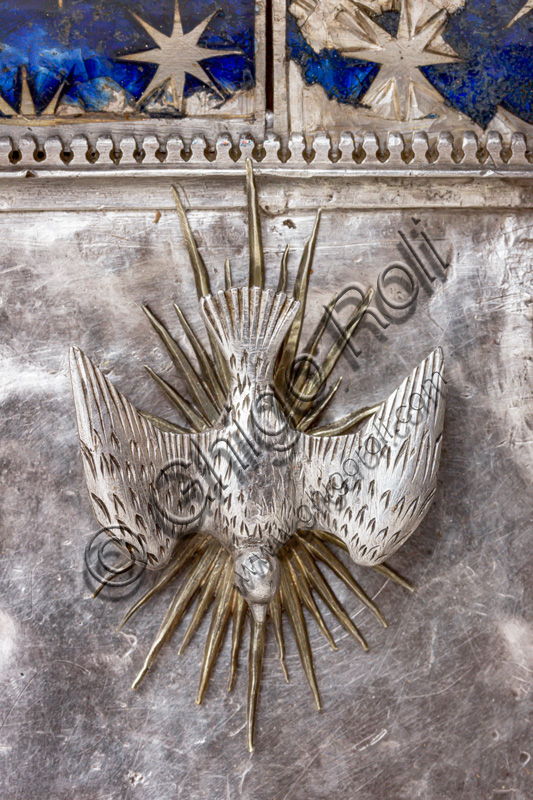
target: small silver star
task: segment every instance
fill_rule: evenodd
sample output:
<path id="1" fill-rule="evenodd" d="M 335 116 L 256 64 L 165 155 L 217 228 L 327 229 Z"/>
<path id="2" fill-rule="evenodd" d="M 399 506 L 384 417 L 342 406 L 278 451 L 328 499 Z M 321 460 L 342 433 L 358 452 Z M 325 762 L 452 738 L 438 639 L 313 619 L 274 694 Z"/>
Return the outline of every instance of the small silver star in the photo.
<path id="1" fill-rule="evenodd" d="M 172 33 L 168 36 L 154 28 L 132 11 L 134 17 L 154 41 L 154 45 L 149 50 L 118 57 L 124 60 L 157 64 L 156 72 L 137 103 L 142 104 L 155 91 L 168 81 L 172 97 L 172 105 L 179 109 L 182 105 L 186 74 L 190 74 L 209 86 L 214 86 L 199 62 L 204 59 L 231 54 L 235 51 L 209 49 L 198 45 L 200 38 L 213 18 L 218 12 L 214 12 L 188 33 L 184 35 L 178 1 L 176 0 Z"/>
<path id="2" fill-rule="evenodd" d="M 332 30 L 331 38 L 342 54 L 380 64 L 380 71 L 363 100 L 381 117 L 402 121 L 424 116 L 432 112 L 444 101 L 419 68 L 425 66 L 458 61 L 458 56 L 439 36 L 447 18 L 447 11 L 441 10 L 428 16 L 428 7 L 425 0 L 402 0 L 398 32 L 394 37 L 373 20 L 371 16 L 350 0 L 344 0 L 335 19 L 336 26 Z"/>

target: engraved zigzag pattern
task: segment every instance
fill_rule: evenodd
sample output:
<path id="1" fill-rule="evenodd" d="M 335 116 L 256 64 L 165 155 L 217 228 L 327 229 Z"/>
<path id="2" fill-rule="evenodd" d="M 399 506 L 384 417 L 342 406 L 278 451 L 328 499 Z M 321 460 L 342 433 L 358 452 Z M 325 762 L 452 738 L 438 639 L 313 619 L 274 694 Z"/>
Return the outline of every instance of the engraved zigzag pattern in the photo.
<path id="1" fill-rule="evenodd" d="M 190 478 L 202 476 L 189 436 L 162 432 L 140 414 L 134 407 L 103 375 L 79 349 L 73 349 L 71 353 L 71 368 L 80 442 L 86 481 L 96 518 L 120 542 L 127 553 L 139 558 L 146 556 L 147 567 L 160 568 L 170 557 L 178 534 L 187 532 L 187 526 L 171 524 L 160 511 L 170 507 L 177 497 L 167 488 L 158 486 L 158 477 L 164 468 L 173 463 L 189 464 Z M 194 516 L 196 509 L 192 502 L 187 509 L 180 509 L 183 516 Z M 204 444 L 209 441 L 210 433 L 196 435 Z"/>
<path id="2" fill-rule="evenodd" d="M 442 375 L 443 359 L 441 350 L 437 349 L 394 391 L 358 433 L 329 439 L 304 436 L 301 451 L 306 465 L 303 470 L 301 492 L 316 514 L 316 525 L 341 537 L 347 543 L 353 561 L 369 565 L 380 563 L 392 554 L 416 529 L 426 514 L 435 493 L 437 472 L 440 457 L 445 399 L 445 386 Z"/>

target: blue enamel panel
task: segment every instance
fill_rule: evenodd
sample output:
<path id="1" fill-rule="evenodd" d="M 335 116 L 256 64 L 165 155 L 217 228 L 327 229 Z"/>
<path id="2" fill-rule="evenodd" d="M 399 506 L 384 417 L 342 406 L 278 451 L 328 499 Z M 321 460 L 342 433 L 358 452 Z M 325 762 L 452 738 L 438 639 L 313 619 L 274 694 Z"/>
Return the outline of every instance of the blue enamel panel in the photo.
<path id="1" fill-rule="evenodd" d="M 61 86 L 60 102 L 80 113 L 117 111 L 116 102 L 132 111 L 151 112 L 138 104 L 157 69 L 157 47 L 147 31 L 134 15 L 168 37 L 173 32 L 175 0 L 130 0 L 124 3 L 113 0 L 19 0 L 15 3 L 3 1 L 0 5 L 0 94 L 16 114 L 20 108 L 23 80 L 27 79 L 36 113 L 42 113 Z M 213 101 L 221 103 L 240 91 L 252 88 L 255 82 L 254 43 L 254 0 L 177 0 L 184 35 L 213 15 L 197 43 L 202 50 L 198 72 L 205 75 L 205 81 L 187 72 L 183 94 L 186 98 L 201 90 L 213 94 Z M 155 64 L 120 60 L 121 55 L 138 53 L 146 49 L 155 54 Z M 168 107 L 167 114 L 180 116 L 179 110 Z M 228 56 L 219 53 L 228 50 Z"/>
<path id="2" fill-rule="evenodd" d="M 441 96 L 444 106 L 463 114 L 483 128 L 487 128 L 500 108 L 510 112 L 526 122 L 533 123 L 533 12 L 526 9 L 526 0 L 466 0 L 463 7 L 448 15 L 441 32 L 442 37 L 458 56 L 457 62 L 419 67 L 422 73 Z M 380 71 L 380 65 L 364 59 L 348 58 L 331 47 L 316 53 L 310 46 L 291 13 L 287 13 L 287 47 L 289 57 L 300 66 L 303 79 L 307 85 L 319 83 L 328 97 L 353 106 L 365 106 L 365 96 Z M 398 28 L 399 12 L 386 11 L 381 14 L 373 14 L 371 19 L 395 37 Z"/>

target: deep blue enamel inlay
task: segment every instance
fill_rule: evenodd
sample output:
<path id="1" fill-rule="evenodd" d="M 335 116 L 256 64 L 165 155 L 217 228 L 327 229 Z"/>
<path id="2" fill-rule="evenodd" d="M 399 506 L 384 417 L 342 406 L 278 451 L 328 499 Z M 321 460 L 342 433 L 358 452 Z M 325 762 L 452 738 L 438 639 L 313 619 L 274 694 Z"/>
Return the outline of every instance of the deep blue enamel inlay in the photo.
<path id="1" fill-rule="evenodd" d="M 446 104 L 464 114 L 485 129 L 497 112 L 498 106 L 533 124 L 533 12 L 526 13 L 511 26 L 507 27 L 516 14 L 526 5 L 525 0 L 466 0 L 465 6 L 448 17 L 442 36 L 460 57 L 461 62 L 422 67 L 421 71 L 443 97 Z M 364 104 L 364 95 L 379 71 L 379 66 L 370 62 L 344 57 L 332 49 L 315 53 L 305 40 L 292 15 L 288 13 L 288 50 L 290 58 L 300 65 L 304 80 L 309 84 L 320 83 L 329 97 L 354 106 Z M 396 12 L 388 12 L 373 18 L 392 35 L 396 34 L 399 16 Z"/>
<path id="2" fill-rule="evenodd" d="M 147 49 L 152 43 L 149 36 L 133 17 L 131 11 L 167 35 L 171 34 L 174 17 L 174 0 L 61 0 L 19 0 L 16 4 L 9 0 L 0 0 L 0 94 L 17 110 L 20 103 L 22 76 L 21 67 L 25 67 L 34 102 L 38 113 L 46 107 L 62 82 L 66 81 L 63 99 L 79 105 L 86 111 L 106 111 L 117 97 L 133 103 L 141 96 L 156 70 L 151 64 L 117 61 L 118 56 Z M 207 49 L 202 61 L 221 101 L 241 90 L 253 87 L 255 79 L 254 56 L 254 1 L 248 0 L 179 0 L 182 26 L 185 34 L 216 11 L 199 43 Z M 186 97 L 208 85 L 189 75 L 185 87 Z M 231 55 L 210 57 L 209 49 L 233 51 Z"/>
<path id="3" fill-rule="evenodd" d="M 325 90 L 329 98 L 354 105 L 358 104 L 360 99 L 367 91 L 379 70 L 378 65 L 356 59 L 342 57 L 335 49 L 323 50 L 317 55 L 304 38 L 293 17 L 289 15 L 287 22 L 287 41 L 289 56 L 299 64 L 305 81 L 309 84 L 319 83 Z"/>

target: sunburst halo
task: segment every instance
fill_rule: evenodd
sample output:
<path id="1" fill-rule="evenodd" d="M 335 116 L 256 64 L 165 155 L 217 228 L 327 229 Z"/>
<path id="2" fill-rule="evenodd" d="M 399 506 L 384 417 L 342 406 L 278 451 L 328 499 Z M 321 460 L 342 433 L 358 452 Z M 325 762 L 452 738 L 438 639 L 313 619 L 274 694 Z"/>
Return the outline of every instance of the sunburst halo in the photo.
<path id="1" fill-rule="evenodd" d="M 233 689 L 238 666 L 245 620 L 250 619 L 248 667 L 247 743 L 250 752 L 254 743 L 254 723 L 260 686 L 267 622 L 273 631 L 284 676 L 289 679 L 285 658 L 283 616 L 289 621 L 297 646 L 302 666 L 317 707 L 321 706 L 304 609 L 310 614 L 333 650 L 338 648 L 316 601 L 320 599 L 341 626 L 367 651 L 367 642 L 335 595 L 321 567 L 326 567 L 372 612 L 383 626 L 387 626 L 384 616 L 330 546 L 347 547 L 334 535 L 318 530 L 295 533 L 278 554 L 281 568 L 281 589 L 269 606 L 267 619 L 259 623 L 251 616 L 246 602 L 234 587 L 232 557 L 222 544 L 207 534 L 197 533 L 179 542 L 173 558 L 155 582 L 124 616 L 121 627 L 155 595 L 180 576 L 181 580 L 133 686 L 137 688 L 157 656 L 195 601 L 194 609 L 178 651 L 184 651 L 210 607 L 211 615 L 200 673 L 197 704 L 203 701 L 212 671 L 230 627 L 232 631 L 228 690 Z M 279 352 L 275 376 L 275 392 L 295 428 L 318 436 L 344 433 L 375 412 L 375 407 L 363 408 L 323 427 L 316 423 L 320 415 L 329 406 L 340 384 L 340 378 L 327 390 L 326 384 L 343 351 L 367 310 L 372 294 L 368 292 L 324 357 L 319 369 L 309 370 L 310 359 L 315 357 L 338 298 L 333 297 L 303 351 L 307 358 L 298 358 L 311 270 L 320 219 L 319 211 L 311 236 L 303 250 L 293 293 L 301 306 Z M 149 373 L 184 419 L 186 424 L 176 423 L 145 413 L 146 417 L 164 430 L 192 433 L 202 431 L 215 424 L 221 413 L 229 386 L 228 369 L 215 340 L 211 338 L 211 354 L 205 349 L 179 307 L 174 305 L 184 334 L 194 352 L 197 364 L 193 364 L 167 329 L 147 307 L 143 310 L 171 357 L 190 393 L 190 399 L 182 395 L 175 387 L 148 368 Z M 248 218 L 250 250 L 249 286 L 263 286 L 265 274 L 258 201 L 252 166 L 247 161 Z M 196 243 L 178 192 L 174 189 L 177 210 L 190 259 L 199 298 L 211 293 L 208 274 Z M 412 592 L 412 585 L 383 563 L 374 570 Z M 287 248 L 282 259 L 278 290 L 285 291 L 287 279 Z M 225 267 L 226 288 L 232 288 L 231 269 L 227 260 Z M 104 580 L 102 585 L 113 581 L 114 573 Z"/>

